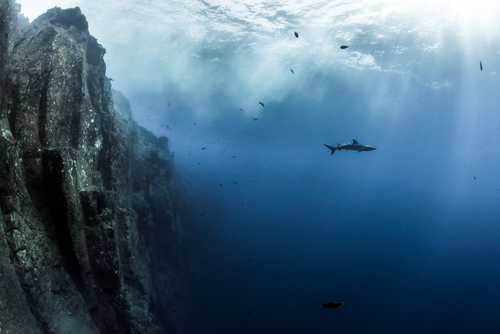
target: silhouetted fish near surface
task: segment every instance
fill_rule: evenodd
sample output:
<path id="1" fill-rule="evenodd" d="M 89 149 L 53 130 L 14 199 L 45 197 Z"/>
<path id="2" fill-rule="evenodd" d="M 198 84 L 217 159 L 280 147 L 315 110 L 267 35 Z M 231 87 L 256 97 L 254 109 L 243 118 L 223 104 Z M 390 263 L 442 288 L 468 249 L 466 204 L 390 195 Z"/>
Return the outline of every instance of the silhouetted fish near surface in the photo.
<path id="1" fill-rule="evenodd" d="M 480 63 L 480 70 L 483 71 L 483 68 L 481 60 Z"/>
<path id="2" fill-rule="evenodd" d="M 474 175 L 474 180 L 476 180 L 476 177 Z"/>
<path id="3" fill-rule="evenodd" d="M 254 122 L 255 121 L 259 120 L 257 118 L 253 118 Z"/>
<path id="4" fill-rule="evenodd" d="M 335 309 L 339 307 L 344 305 L 345 302 L 327 302 L 322 305 L 322 307 L 330 309 L 332 308 Z"/>
<path id="5" fill-rule="evenodd" d="M 295 31 L 294 30 L 294 34 L 297 39 L 299 36 L 299 34 Z"/>
<path id="6" fill-rule="evenodd" d="M 171 107 L 170 103 L 167 103 L 169 107 Z"/>
<path id="7" fill-rule="evenodd" d="M 293 75 L 294 73 L 293 69 L 290 69 L 290 70 L 292 73 Z"/>
<path id="8" fill-rule="evenodd" d="M 341 48 L 339 49 L 345 49 L 349 48 L 349 46 L 343 45 L 339 47 Z"/>
<path id="9" fill-rule="evenodd" d="M 264 102 L 263 104 L 260 100 L 259 103 L 259 104 L 263 106 L 261 107 L 265 107 Z"/>

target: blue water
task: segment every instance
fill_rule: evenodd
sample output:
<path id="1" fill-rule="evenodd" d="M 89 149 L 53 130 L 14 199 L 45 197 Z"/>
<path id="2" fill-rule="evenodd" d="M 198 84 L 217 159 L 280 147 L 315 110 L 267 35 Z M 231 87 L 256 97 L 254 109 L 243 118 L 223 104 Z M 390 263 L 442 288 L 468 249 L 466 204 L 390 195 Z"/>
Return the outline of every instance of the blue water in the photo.
<path id="1" fill-rule="evenodd" d="M 498 83 L 484 74 L 474 62 L 470 71 L 471 82 L 461 82 L 461 89 L 438 90 L 420 87 L 416 80 L 411 80 L 399 101 L 382 102 L 384 111 L 372 109 L 377 83 L 387 81 L 387 90 L 398 90 L 399 84 L 383 73 L 369 74 L 374 82 L 361 82 L 347 91 L 339 79 L 327 79 L 322 83 L 331 88 L 331 94 L 312 101 L 305 96 L 291 97 L 278 105 L 269 104 L 258 120 L 220 121 L 194 131 L 200 143 L 177 167 L 186 180 L 195 213 L 196 236 L 192 243 L 197 276 L 193 296 L 193 318 L 188 333 L 317 333 L 321 332 L 356 333 L 493 333 L 500 329 L 497 319 L 500 275 L 500 189 L 499 114 Z M 322 142 L 333 144 L 354 139 L 378 148 L 374 152 L 337 151 L 332 157 Z M 327 301 L 346 302 L 337 310 L 321 308 Z M 336 91 L 344 91 L 344 96 L 338 99 Z"/>

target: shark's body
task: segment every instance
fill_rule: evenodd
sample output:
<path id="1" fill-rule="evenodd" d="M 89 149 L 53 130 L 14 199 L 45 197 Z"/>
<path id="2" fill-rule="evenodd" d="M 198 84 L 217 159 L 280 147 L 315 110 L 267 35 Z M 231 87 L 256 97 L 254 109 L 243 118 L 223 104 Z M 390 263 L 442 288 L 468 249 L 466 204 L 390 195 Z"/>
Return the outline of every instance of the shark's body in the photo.
<path id="1" fill-rule="evenodd" d="M 322 143 L 331 150 L 331 155 L 333 155 L 336 149 L 337 150 L 352 150 L 360 152 L 363 151 L 369 151 L 376 150 L 376 148 L 368 145 L 360 144 L 354 139 L 352 144 L 348 144 L 342 145 L 338 144 L 337 147 L 332 146 Z"/>

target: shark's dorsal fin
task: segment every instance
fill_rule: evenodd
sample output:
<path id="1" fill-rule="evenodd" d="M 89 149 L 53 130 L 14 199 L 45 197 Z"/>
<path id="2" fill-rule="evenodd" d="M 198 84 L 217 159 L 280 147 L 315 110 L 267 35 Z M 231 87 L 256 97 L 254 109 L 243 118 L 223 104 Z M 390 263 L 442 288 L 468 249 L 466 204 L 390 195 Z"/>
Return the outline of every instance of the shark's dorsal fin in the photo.
<path id="1" fill-rule="evenodd" d="M 358 143 L 354 138 L 353 140 L 353 144 L 358 144 Z"/>

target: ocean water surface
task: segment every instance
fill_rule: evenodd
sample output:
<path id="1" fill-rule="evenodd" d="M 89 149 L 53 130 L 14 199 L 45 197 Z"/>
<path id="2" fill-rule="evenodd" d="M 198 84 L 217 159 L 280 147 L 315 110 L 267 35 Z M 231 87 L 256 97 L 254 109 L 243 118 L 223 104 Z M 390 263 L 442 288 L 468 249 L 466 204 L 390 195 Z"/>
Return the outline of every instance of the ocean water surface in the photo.
<path id="1" fill-rule="evenodd" d="M 169 139 L 176 169 L 185 190 L 189 216 L 185 228 L 192 275 L 187 334 L 236 333 L 495 333 L 500 331 L 499 310 L 500 282 L 500 4 L 493 1 L 403 1 L 381 0 L 309 1 L 149 0 L 93 1 L 87 0 L 21 1 L 23 13 L 31 19 L 53 6 L 81 8 L 89 23 L 90 31 L 107 50 L 105 59 L 114 88 L 130 98 L 135 118 L 143 127 Z M 378 148 L 370 152 L 336 151 L 333 155 L 322 143 L 333 145 L 354 140 Z M 323 302 L 346 302 L 337 309 L 322 308 Z"/>

